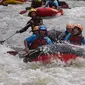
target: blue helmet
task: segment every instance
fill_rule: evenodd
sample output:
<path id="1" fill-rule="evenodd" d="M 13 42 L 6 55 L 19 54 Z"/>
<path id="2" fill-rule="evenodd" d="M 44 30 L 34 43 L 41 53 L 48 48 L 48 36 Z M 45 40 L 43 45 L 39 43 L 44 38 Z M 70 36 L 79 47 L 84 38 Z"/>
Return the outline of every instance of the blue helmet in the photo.
<path id="1" fill-rule="evenodd" d="M 41 25 L 40 27 L 39 25 L 39 30 L 46 30 L 47 32 L 47 27 L 43 25 Z"/>

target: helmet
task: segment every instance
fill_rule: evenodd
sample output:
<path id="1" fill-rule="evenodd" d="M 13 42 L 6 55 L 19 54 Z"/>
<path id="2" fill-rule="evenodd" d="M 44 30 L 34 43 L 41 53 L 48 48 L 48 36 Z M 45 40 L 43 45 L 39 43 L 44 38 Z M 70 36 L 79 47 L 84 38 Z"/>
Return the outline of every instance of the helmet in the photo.
<path id="1" fill-rule="evenodd" d="M 39 26 L 35 26 L 33 29 L 33 31 L 35 31 L 39 30 Z"/>
<path id="2" fill-rule="evenodd" d="M 68 24 L 67 23 L 66 28 L 74 28 L 74 24 Z"/>
<path id="3" fill-rule="evenodd" d="M 74 28 L 74 29 L 71 30 L 78 29 L 79 33 L 76 35 L 80 35 L 83 29 L 82 25 L 81 24 L 77 24 Z"/>
<path id="4" fill-rule="evenodd" d="M 77 24 L 77 26 L 75 27 L 77 27 L 82 31 L 83 30 L 83 26 L 81 24 Z"/>
<path id="5" fill-rule="evenodd" d="M 36 12 L 36 9 L 32 8 L 28 11 L 31 12 Z"/>
<path id="6" fill-rule="evenodd" d="M 29 10 L 28 16 L 31 16 L 31 12 L 36 12 L 36 9 L 32 8 Z"/>
<path id="7" fill-rule="evenodd" d="M 36 0 L 37 2 L 41 2 L 41 0 Z"/>
<path id="8" fill-rule="evenodd" d="M 46 30 L 47 32 L 47 27 L 46 27 L 42 25 L 43 26 L 39 26 L 39 30 Z"/>

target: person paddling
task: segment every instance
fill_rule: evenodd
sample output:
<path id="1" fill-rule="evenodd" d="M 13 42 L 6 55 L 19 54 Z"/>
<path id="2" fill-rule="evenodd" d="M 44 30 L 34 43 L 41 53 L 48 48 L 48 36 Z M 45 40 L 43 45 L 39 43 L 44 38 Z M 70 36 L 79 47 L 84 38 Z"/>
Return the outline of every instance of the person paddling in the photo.
<path id="1" fill-rule="evenodd" d="M 83 28 L 81 24 L 79 24 L 75 26 L 74 27 L 72 30 L 72 32 L 67 35 L 64 40 L 68 41 L 73 44 L 78 45 L 80 45 L 85 44 L 85 39 L 82 35 Z"/>
<path id="2" fill-rule="evenodd" d="M 36 26 L 38 26 L 43 25 L 43 21 L 41 17 L 37 16 L 36 11 L 37 10 L 33 8 L 29 10 L 28 16 L 32 17 L 27 23 L 25 27 L 20 30 L 17 30 L 16 33 L 22 33 L 26 31 L 30 26 L 33 32 L 33 28 Z"/>
<path id="3" fill-rule="evenodd" d="M 39 47 L 43 45 L 52 44 L 52 42 L 48 36 L 47 35 L 47 28 L 44 26 L 39 26 L 38 34 L 34 34 L 31 36 L 25 39 L 24 43 L 25 47 L 25 51 L 26 51 L 28 55 L 26 57 L 25 55 L 24 62 L 27 62 L 30 57 L 29 56 L 29 50 L 32 49 L 37 49 L 35 48 Z"/>

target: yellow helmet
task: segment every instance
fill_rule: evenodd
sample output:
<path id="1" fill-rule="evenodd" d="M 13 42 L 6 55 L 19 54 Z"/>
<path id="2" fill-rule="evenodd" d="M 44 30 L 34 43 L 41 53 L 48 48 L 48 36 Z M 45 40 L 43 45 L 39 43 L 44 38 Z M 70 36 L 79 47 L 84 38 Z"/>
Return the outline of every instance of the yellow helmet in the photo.
<path id="1" fill-rule="evenodd" d="M 36 12 L 36 9 L 32 8 L 29 10 L 28 16 L 31 16 L 31 12 Z"/>
<path id="2" fill-rule="evenodd" d="M 35 31 L 39 30 L 39 26 L 35 26 L 33 29 L 33 31 Z"/>
<path id="3" fill-rule="evenodd" d="M 36 9 L 32 8 L 28 11 L 31 12 L 36 12 Z"/>
<path id="4" fill-rule="evenodd" d="M 36 2 L 41 2 L 41 0 L 36 0 Z"/>

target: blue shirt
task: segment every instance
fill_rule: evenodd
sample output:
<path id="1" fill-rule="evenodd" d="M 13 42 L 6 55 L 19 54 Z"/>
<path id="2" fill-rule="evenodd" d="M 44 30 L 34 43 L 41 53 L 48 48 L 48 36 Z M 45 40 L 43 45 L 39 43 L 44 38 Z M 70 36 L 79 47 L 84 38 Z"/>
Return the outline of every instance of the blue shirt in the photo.
<path id="1" fill-rule="evenodd" d="M 46 3 L 45 7 L 49 6 L 50 7 L 51 6 L 51 2 L 52 1 L 48 0 Z M 55 0 L 53 2 L 53 6 L 57 7 L 58 6 L 59 6 L 58 2 Z"/>
<path id="2" fill-rule="evenodd" d="M 37 36 L 38 35 L 34 34 L 29 37 L 25 39 L 28 43 L 28 47 L 29 47 L 31 43 L 32 43 L 36 40 Z M 43 38 L 46 40 L 46 44 L 52 44 L 52 42 L 49 37 L 47 37 L 47 36 Z"/>

